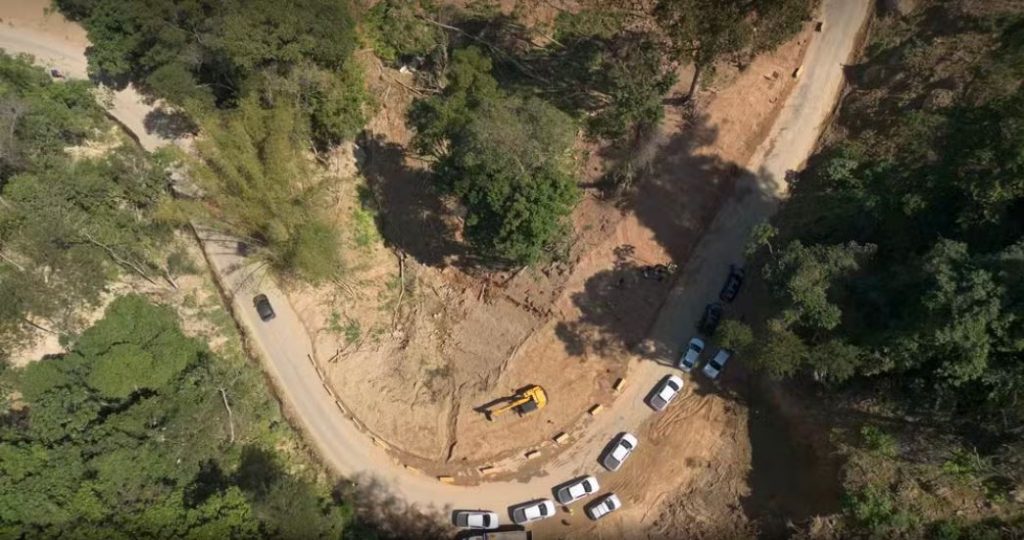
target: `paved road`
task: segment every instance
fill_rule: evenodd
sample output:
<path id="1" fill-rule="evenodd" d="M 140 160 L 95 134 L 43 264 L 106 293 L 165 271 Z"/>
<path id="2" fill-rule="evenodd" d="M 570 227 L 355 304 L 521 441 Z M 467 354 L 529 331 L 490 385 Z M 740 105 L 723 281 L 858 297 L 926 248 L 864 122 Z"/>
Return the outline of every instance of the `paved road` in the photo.
<path id="1" fill-rule="evenodd" d="M 285 408 L 332 469 L 351 478 L 377 479 L 408 503 L 427 508 L 492 508 L 502 514 L 509 504 L 549 496 L 551 486 L 578 475 L 597 471 L 596 455 L 615 432 L 639 429 L 652 414 L 641 400 L 645 393 L 668 369 L 657 362 L 637 359 L 630 368 L 630 383 L 612 405 L 596 419 L 583 437 L 545 467 L 547 475 L 524 482 L 493 482 L 474 487 L 453 486 L 402 467 L 341 413 L 307 358 L 312 352 L 311 343 L 296 313 L 270 278 L 239 255 L 234 240 L 203 230 L 206 254 L 227 289 L 232 290 L 235 315 L 263 359 L 263 365 L 275 382 Z M 706 301 L 715 297 L 728 264 L 739 261 L 751 227 L 774 213 L 779 195 L 786 193 L 785 172 L 800 168 L 808 157 L 843 87 L 842 66 L 854 51 L 856 39 L 870 12 L 870 0 L 826 0 L 823 6 L 824 32 L 814 35 L 808 49 L 800 79 L 766 141 L 747 167 L 751 173 L 740 193 L 722 209 L 696 249 L 653 328 L 651 339 L 665 355 L 689 338 L 697 315 Z M 0 30 L 0 48 L 35 54 L 43 64 L 59 66 L 73 76 L 85 75 L 84 51 L 64 45 L 56 46 L 45 35 L 3 26 Z M 137 135 L 147 150 L 165 142 L 145 132 L 142 121 L 149 109 L 132 91 L 117 95 L 110 112 Z M 270 323 L 260 322 L 250 302 L 256 291 L 267 293 L 278 314 Z"/>

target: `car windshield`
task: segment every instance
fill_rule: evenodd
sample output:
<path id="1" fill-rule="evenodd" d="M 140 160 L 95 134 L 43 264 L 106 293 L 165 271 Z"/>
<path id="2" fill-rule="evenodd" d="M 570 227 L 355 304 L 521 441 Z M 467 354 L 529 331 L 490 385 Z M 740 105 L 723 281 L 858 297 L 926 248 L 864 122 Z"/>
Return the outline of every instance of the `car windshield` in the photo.
<path id="1" fill-rule="evenodd" d="M 723 366 L 718 362 L 717 358 L 713 359 L 710 363 L 711 367 L 715 369 L 716 370 L 720 370 Z"/>
<path id="2" fill-rule="evenodd" d="M 488 515 L 481 515 L 480 520 L 483 525 L 483 526 L 488 527 L 491 525 L 491 517 Z"/>
<path id="3" fill-rule="evenodd" d="M 631 449 L 633 448 L 632 444 L 628 441 L 624 439 L 620 443 L 623 448 L 627 449 Z"/>
<path id="4" fill-rule="evenodd" d="M 546 506 L 542 504 L 542 505 L 539 506 L 539 511 L 540 515 L 545 516 L 547 515 L 548 511 Z"/>
<path id="5" fill-rule="evenodd" d="M 678 385 L 674 382 L 676 381 L 669 380 L 666 385 L 667 389 L 671 389 L 673 391 L 678 391 L 679 389 Z"/>
<path id="6" fill-rule="evenodd" d="M 696 352 L 701 352 L 701 348 L 696 344 L 692 343 L 690 345 L 690 350 Z"/>

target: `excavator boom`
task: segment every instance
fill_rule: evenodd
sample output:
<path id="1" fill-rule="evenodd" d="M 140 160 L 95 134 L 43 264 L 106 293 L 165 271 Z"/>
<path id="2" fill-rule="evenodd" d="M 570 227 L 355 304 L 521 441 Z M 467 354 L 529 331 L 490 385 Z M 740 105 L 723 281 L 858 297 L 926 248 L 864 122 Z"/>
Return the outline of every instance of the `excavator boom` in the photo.
<path id="1" fill-rule="evenodd" d="M 542 387 L 534 385 L 529 387 L 522 389 L 509 399 L 507 403 L 485 411 L 487 418 L 492 421 L 495 416 L 503 414 L 511 410 L 515 410 L 521 415 L 525 414 L 544 407 L 547 402 L 546 395 Z"/>

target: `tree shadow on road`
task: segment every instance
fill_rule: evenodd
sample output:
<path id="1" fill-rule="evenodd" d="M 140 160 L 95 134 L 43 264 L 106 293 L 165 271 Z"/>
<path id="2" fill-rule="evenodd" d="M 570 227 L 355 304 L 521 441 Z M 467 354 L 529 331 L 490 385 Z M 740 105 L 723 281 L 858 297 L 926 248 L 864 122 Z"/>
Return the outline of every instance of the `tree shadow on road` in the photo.
<path id="1" fill-rule="evenodd" d="M 716 140 L 717 131 L 698 116 L 687 132 L 668 142 L 654 155 L 652 171 L 636 185 L 631 197 L 622 205 L 652 232 L 655 240 L 680 268 L 672 282 L 654 291 L 664 304 L 649 300 L 639 286 L 653 286 L 635 280 L 640 263 L 624 253 L 612 269 L 593 275 L 572 300 L 581 313 L 578 322 L 560 324 L 557 332 L 571 353 L 628 349 L 646 359 L 672 364 L 690 338 L 697 334 L 696 324 L 706 303 L 717 301 L 718 279 L 709 280 L 719 269 L 701 267 L 710 263 L 719 264 L 722 253 L 705 257 L 718 246 L 698 246 L 711 227 L 748 229 L 757 222 L 756 215 L 769 215 L 777 204 L 776 194 L 782 181 L 763 169 L 754 171 L 700 152 L 702 147 Z M 719 381 L 711 382 L 696 369 L 689 385 L 698 394 L 714 393 L 746 409 L 752 464 L 746 478 L 750 493 L 737 501 L 748 516 L 768 538 L 784 534 L 787 521 L 796 522 L 838 510 L 838 492 L 835 462 L 822 452 L 821 445 L 806 442 L 807 430 L 797 429 L 790 412 L 784 416 L 759 386 L 760 376 L 748 374 L 738 357 L 733 360 Z M 736 213 L 734 222 L 714 221 L 720 210 L 733 202 L 741 203 L 746 214 Z M 727 317 L 744 310 L 745 300 L 725 306 Z M 704 360 L 718 348 L 713 339 L 707 339 Z M 741 258 L 743 245 L 730 247 Z M 720 270 L 723 279 L 728 266 Z M 701 248 L 701 257 L 693 256 Z"/>
<path id="2" fill-rule="evenodd" d="M 559 324 L 557 331 L 570 353 L 579 354 L 587 351 L 607 352 L 617 347 L 663 363 L 671 363 L 691 336 L 696 334 L 696 322 L 705 303 L 718 300 L 713 296 L 680 302 L 680 294 L 694 295 L 693 289 L 683 293 L 672 287 L 688 271 L 688 263 L 702 237 L 728 199 L 756 197 L 769 205 L 778 182 L 762 171 L 756 173 L 701 151 L 718 138 L 717 128 L 708 125 L 706 115 L 693 114 L 687 129 L 673 139 L 664 142 L 653 155 L 649 173 L 641 179 L 620 205 L 635 215 L 637 220 L 653 234 L 654 239 L 677 266 L 678 271 L 662 283 L 637 278 L 650 261 L 637 260 L 628 252 L 616 253 L 617 262 L 613 269 L 597 273 L 586 281 L 583 291 L 572 296 L 572 300 L 581 313 L 578 321 Z M 671 321 L 686 321 L 659 331 L 656 323 L 659 316 Z M 677 313 L 683 303 L 688 313 Z M 676 311 L 662 313 L 663 306 Z"/>
<path id="3" fill-rule="evenodd" d="M 391 492 L 387 485 L 376 476 L 363 473 L 338 483 L 335 489 L 335 496 L 350 503 L 357 521 L 346 530 L 345 539 L 374 538 L 385 540 L 404 540 L 409 539 L 438 540 L 452 538 L 454 531 L 449 523 L 450 508 L 421 508 L 415 505 L 411 505 Z"/>
<path id="4" fill-rule="evenodd" d="M 175 139 L 187 135 L 194 135 L 198 133 L 199 127 L 184 111 L 172 109 L 164 106 L 160 106 L 148 112 L 142 121 L 147 133 L 154 133 L 165 139 Z"/>

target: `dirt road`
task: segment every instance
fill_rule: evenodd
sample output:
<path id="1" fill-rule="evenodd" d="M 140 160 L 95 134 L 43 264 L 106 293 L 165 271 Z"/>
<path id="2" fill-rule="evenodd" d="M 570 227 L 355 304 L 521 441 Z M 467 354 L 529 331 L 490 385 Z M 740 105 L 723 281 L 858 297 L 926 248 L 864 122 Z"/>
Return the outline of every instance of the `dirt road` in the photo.
<path id="1" fill-rule="evenodd" d="M 310 361 L 311 342 L 294 310 L 272 280 L 238 254 L 234 240 L 203 231 L 207 256 L 227 289 L 232 293 L 235 314 L 274 381 L 286 409 L 333 470 L 361 483 L 377 480 L 399 498 L 424 509 L 491 508 L 504 516 L 507 506 L 534 498 L 551 497 L 551 487 L 575 476 L 598 471 L 597 456 L 610 437 L 620 431 L 632 430 L 640 435 L 640 452 L 644 452 L 644 428 L 653 413 L 641 402 L 648 389 L 670 368 L 655 360 L 668 360 L 689 336 L 703 305 L 715 297 L 729 263 L 740 262 L 750 228 L 774 213 L 778 197 L 786 193 L 785 172 L 800 168 L 810 154 L 843 85 L 842 66 L 852 54 L 858 34 L 869 16 L 869 0 L 826 0 L 822 8 L 825 30 L 812 39 L 798 83 L 767 140 L 750 163 L 736 198 L 725 205 L 701 242 L 664 307 L 651 334 L 652 354 L 631 361 L 628 384 L 611 406 L 595 419 L 589 432 L 545 467 L 545 474 L 523 482 L 494 482 L 476 486 L 449 485 L 400 465 L 341 412 Z M 14 52 L 26 52 L 77 77 L 85 75 L 84 44 L 56 40 L 42 31 L 6 26 L 0 27 L 0 46 Z M 116 98 L 110 113 L 136 134 L 148 150 L 162 143 L 157 136 L 145 133 L 144 119 L 149 109 L 130 91 Z M 250 302 L 256 291 L 268 294 L 278 316 L 267 324 L 259 320 Z M 662 469 L 630 469 L 628 465 L 623 473 L 636 477 L 666 474 Z M 0 3 L 0 17 L 4 15 L 8 2 Z"/>
<path id="2" fill-rule="evenodd" d="M 88 44 L 84 31 L 76 24 L 65 20 L 57 13 L 47 16 L 42 24 L 30 24 L 40 19 L 34 14 L 49 2 L 11 0 L 0 0 L 0 17 L 4 24 L 0 28 L 0 48 L 11 54 L 29 54 L 35 57 L 37 63 L 49 69 L 57 69 L 68 78 L 87 78 L 87 62 L 84 52 Z M 112 93 L 110 114 L 136 137 L 145 149 L 153 150 L 169 142 L 155 134 L 147 132 L 145 125 L 146 117 L 154 108 L 146 103 L 141 95 L 130 86 L 123 90 Z"/>

